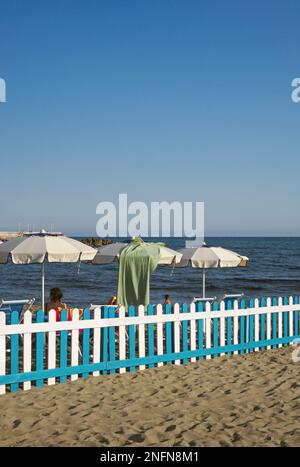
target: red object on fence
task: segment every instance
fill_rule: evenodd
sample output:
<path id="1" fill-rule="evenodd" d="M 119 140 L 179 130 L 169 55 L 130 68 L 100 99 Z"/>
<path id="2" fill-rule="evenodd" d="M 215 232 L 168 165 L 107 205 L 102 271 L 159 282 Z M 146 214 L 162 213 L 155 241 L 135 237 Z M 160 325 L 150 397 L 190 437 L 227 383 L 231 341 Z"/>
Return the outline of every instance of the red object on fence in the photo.
<path id="1" fill-rule="evenodd" d="M 60 321 L 61 319 L 61 311 L 62 311 L 65 309 L 60 307 L 56 309 L 56 321 Z M 67 319 L 68 321 L 72 321 L 73 309 L 74 308 L 67 308 Z M 83 309 L 79 309 L 79 319 L 83 314 Z"/>
<path id="2" fill-rule="evenodd" d="M 61 321 L 61 311 L 62 311 L 66 309 L 60 307 L 56 309 L 56 321 Z M 67 308 L 67 321 L 72 321 L 73 308 Z M 83 309 L 79 309 L 79 318 L 81 318 L 83 314 Z M 79 329 L 79 333 L 82 334 L 83 330 L 81 329 Z"/>

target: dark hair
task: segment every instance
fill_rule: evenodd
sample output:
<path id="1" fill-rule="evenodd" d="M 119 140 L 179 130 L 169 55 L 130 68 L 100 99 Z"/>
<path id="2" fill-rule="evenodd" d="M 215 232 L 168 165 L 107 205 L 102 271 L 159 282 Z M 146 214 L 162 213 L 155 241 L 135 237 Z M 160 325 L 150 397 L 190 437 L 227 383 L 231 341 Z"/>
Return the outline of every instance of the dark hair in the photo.
<path id="1" fill-rule="evenodd" d="M 170 295 L 168 294 L 165 295 L 165 300 L 166 300 L 170 299 Z"/>
<path id="2" fill-rule="evenodd" d="M 56 287 L 50 290 L 50 297 L 51 301 L 56 302 L 61 300 L 63 296 L 63 293 L 61 289 Z"/>

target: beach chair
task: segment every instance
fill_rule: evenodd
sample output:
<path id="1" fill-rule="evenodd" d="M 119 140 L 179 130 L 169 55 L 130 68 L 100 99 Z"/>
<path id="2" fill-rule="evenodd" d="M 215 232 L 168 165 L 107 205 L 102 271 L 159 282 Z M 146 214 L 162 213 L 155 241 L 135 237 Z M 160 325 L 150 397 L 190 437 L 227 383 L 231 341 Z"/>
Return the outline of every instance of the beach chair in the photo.
<path id="1" fill-rule="evenodd" d="M 192 303 L 196 303 L 196 304 L 200 302 L 202 302 L 204 305 L 206 302 L 210 302 L 210 303 L 214 302 L 217 298 L 218 297 L 211 297 L 203 298 L 193 297 Z"/>
<path id="2" fill-rule="evenodd" d="M 0 312 L 4 312 L 6 316 L 6 324 L 11 324 L 11 315 L 13 311 L 17 311 L 19 314 L 19 324 L 23 321 L 24 317 L 24 313 L 31 308 L 35 301 L 35 297 L 31 299 L 25 300 L 5 300 L 1 299 L 0 302 Z M 23 335 L 20 334 L 21 340 L 22 343 L 23 341 Z M 7 349 L 8 352 L 10 352 L 10 349 Z M 9 338 L 10 340 L 10 336 L 6 336 Z"/>
<path id="3" fill-rule="evenodd" d="M 220 301 L 224 301 L 226 305 L 229 301 L 233 302 L 235 300 L 240 300 L 244 295 L 244 293 L 239 293 L 241 294 L 224 294 L 220 299 Z"/>
<path id="4" fill-rule="evenodd" d="M 19 314 L 19 323 L 23 322 L 24 314 L 27 310 L 30 310 L 35 301 L 35 297 L 31 299 L 25 300 L 0 300 L 0 312 L 4 312 L 6 315 L 6 323 L 9 324 L 11 323 L 11 315 L 13 311 L 17 311 Z"/>

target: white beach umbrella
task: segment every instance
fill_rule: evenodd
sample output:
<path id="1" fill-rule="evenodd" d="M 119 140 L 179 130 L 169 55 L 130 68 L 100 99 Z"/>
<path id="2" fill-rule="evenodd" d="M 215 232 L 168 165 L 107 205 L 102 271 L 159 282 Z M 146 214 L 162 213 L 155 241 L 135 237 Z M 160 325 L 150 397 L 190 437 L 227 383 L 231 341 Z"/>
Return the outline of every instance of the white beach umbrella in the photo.
<path id="1" fill-rule="evenodd" d="M 118 242 L 106 245 L 100 248 L 97 253 L 92 262 L 94 264 L 109 264 L 116 260 L 118 260 L 123 249 L 128 246 L 128 243 Z M 182 257 L 182 254 L 174 250 L 162 245 L 159 245 L 160 252 L 159 265 L 170 265 L 179 263 Z"/>
<path id="2" fill-rule="evenodd" d="M 41 263 L 42 293 L 42 306 L 44 310 L 44 264 L 47 258 L 49 263 L 56 262 L 62 262 L 73 263 L 79 261 L 92 261 L 98 250 L 88 246 L 81 242 L 65 236 L 59 233 L 48 233 L 43 230 L 38 233 L 29 233 L 25 235 L 3 243 L 0 246 L 0 263 L 7 263 L 10 257 L 14 264 L 26 264 Z"/>
<path id="3" fill-rule="evenodd" d="M 118 242 L 114 243 L 113 243 L 100 247 L 92 262 L 94 264 L 109 264 L 115 261 L 116 260 L 118 260 L 122 250 L 127 246 L 128 246 L 128 243 Z"/>
<path id="4" fill-rule="evenodd" d="M 158 263 L 158 265 L 170 265 L 177 264 L 181 261 L 182 257 L 182 253 L 181 253 L 170 248 L 165 246 L 160 246 L 160 257 Z"/>
<path id="5" fill-rule="evenodd" d="M 203 298 L 205 298 L 205 282 L 206 278 L 205 271 L 207 268 L 242 267 L 247 265 L 249 258 L 232 251 L 219 247 L 209 247 L 204 244 L 202 247 L 186 248 L 179 251 L 182 253 L 182 258 L 177 267 L 186 267 L 190 262 L 193 268 L 202 268 L 203 272 L 202 284 L 203 290 Z"/>

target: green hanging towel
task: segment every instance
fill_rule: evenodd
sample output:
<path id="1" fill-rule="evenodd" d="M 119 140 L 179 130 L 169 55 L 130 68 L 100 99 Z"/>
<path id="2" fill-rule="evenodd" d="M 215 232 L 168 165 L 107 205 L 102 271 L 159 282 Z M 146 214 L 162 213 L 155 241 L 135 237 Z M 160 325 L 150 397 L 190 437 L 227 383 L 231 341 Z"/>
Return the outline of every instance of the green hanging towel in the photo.
<path id="1" fill-rule="evenodd" d="M 150 243 L 146 243 L 142 240 L 138 238 L 133 240 L 120 254 L 119 269 L 117 298 L 118 304 L 121 304 L 127 307 L 131 305 L 137 306 L 141 304 L 146 306 L 149 304 L 150 296 L 150 275 L 156 268 L 159 260 L 160 250 L 159 245 Z"/>

